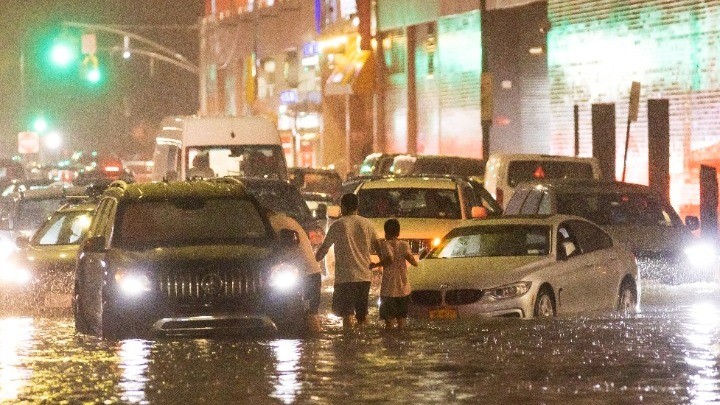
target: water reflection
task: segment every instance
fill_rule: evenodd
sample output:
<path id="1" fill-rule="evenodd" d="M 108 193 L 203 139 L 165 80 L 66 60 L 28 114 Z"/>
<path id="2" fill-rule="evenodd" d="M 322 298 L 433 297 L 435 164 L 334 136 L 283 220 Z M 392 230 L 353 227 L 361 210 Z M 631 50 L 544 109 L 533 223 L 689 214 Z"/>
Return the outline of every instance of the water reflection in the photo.
<path id="1" fill-rule="evenodd" d="M 8 318 L 4 319 L 0 319 L 0 402 L 18 400 L 20 394 L 20 390 L 26 385 L 32 374 L 30 369 L 26 367 L 22 367 L 22 362 L 23 354 L 28 352 L 33 341 L 34 336 L 34 327 L 32 318 Z"/>
<path id="2" fill-rule="evenodd" d="M 127 340 L 122 342 L 121 341 L 118 355 L 120 359 L 121 378 L 119 384 L 121 398 L 125 401 L 132 403 L 143 403 L 147 402 L 146 393 L 148 362 L 150 351 L 150 342 L 142 340 Z"/>
<path id="3" fill-rule="evenodd" d="M 701 302 L 690 306 L 690 322 L 685 325 L 687 329 L 685 336 L 692 346 L 686 352 L 685 361 L 695 373 L 689 376 L 690 385 L 688 391 L 693 403 L 702 404 L 717 401 L 720 391 L 718 365 L 718 359 L 720 355 L 720 346 L 718 342 L 720 321 L 718 321 L 718 309 L 713 302 Z"/>
<path id="4" fill-rule="evenodd" d="M 289 404 L 294 402 L 301 388 L 301 384 L 298 377 L 298 366 L 301 355 L 301 341 L 297 340 L 281 340 L 272 341 L 270 344 L 276 359 L 276 372 L 277 378 L 272 397 L 279 399 L 285 403 Z"/>

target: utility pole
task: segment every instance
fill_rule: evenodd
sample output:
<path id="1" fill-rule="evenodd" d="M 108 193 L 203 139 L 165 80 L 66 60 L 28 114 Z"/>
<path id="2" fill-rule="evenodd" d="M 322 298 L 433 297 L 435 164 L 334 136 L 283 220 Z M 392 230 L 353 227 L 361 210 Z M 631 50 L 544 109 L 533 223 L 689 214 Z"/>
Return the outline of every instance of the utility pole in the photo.
<path id="1" fill-rule="evenodd" d="M 482 159 L 487 160 L 489 156 L 490 146 L 490 130 L 492 125 L 493 115 L 493 100 L 492 96 L 493 84 L 493 80 L 492 75 L 489 70 L 488 55 L 488 29 L 487 6 L 487 0 L 480 0 L 481 12 L 481 45 L 482 49 L 481 62 L 481 116 L 482 138 Z"/>

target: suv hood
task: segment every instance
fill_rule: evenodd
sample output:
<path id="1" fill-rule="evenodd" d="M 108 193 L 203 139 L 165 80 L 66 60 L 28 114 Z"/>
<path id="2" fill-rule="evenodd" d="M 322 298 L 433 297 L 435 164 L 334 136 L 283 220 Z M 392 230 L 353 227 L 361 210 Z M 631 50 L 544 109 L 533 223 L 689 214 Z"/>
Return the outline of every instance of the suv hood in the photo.
<path id="1" fill-rule="evenodd" d="M 185 263 L 200 262 L 246 262 L 253 263 L 264 260 L 269 256 L 272 251 L 271 246 L 235 245 L 213 245 L 211 246 L 167 247 L 160 247 L 139 251 L 131 251 L 115 249 L 111 249 L 108 253 L 111 261 L 116 263 L 121 262 L 130 262 L 141 263 L 150 265 L 162 262 L 181 262 Z"/>
<path id="2" fill-rule="evenodd" d="M 555 262 L 550 256 L 523 256 L 521 257 L 487 257 L 436 259 L 425 259 L 420 262 L 417 269 L 409 269 L 409 283 L 414 290 L 429 289 L 439 289 L 442 284 L 454 288 L 477 288 L 482 289 L 496 287 L 522 280 L 529 274 Z"/>
<path id="3" fill-rule="evenodd" d="M 611 236 L 634 252 L 648 251 L 659 252 L 680 252 L 694 239 L 688 230 L 680 226 L 667 227 L 669 226 L 627 226 L 607 225 L 603 227 Z"/>
<path id="4" fill-rule="evenodd" d="M 475 220 L 459 219 L 414 218 L 397 218 L 400 224 L 400 234 L 399 239 L 426 239 L 443 238 L 449 231 L 458 226 L 470 224 Z M 379 237 L 384 238 L 384 223 L 388 218 L 369 218 L 371 221 Z"/>

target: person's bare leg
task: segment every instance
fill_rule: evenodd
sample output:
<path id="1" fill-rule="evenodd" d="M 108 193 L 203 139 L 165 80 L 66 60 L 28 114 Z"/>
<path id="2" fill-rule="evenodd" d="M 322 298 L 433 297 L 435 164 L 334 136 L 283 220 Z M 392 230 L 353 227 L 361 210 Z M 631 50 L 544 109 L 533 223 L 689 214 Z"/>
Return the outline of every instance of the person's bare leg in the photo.
<path id="1" fill-rule="evenodd" d="M 344 330 L 348 330 L 352 329 L 354 321 L 354 316 L 350 315 L 348 316 L 344 316 L 343 319 L 343 328 Z"/>

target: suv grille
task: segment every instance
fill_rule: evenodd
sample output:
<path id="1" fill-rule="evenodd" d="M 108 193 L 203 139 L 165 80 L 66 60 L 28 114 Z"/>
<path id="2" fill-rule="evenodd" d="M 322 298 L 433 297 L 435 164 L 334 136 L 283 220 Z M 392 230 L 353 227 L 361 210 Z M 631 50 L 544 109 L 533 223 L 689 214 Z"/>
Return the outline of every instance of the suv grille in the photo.
<path id="1" fill-rule="evenodd" d="M 233 299 L 257 293 L 261 287 L 260 277 L 254 272 L 242 269 L 230 269 L 199 271 L 195 269 L 191 271 L 166 270 L 161 273 L 159 284 L 161 294 L 169 298 L 187 302 L 206 302 L 221 299 Z"/>
<path id="2" fill-rule="evenodd" d="M 431 240 L 429 239 L 402 239 L 405 241 L 410 245 L 411 252 L 414 254 L 419 254 L 419 253 L 422 249 L 427 248 L 429 249 L 431 245 Z"/>

